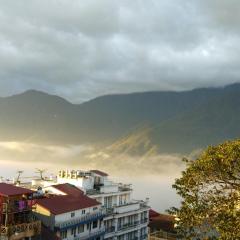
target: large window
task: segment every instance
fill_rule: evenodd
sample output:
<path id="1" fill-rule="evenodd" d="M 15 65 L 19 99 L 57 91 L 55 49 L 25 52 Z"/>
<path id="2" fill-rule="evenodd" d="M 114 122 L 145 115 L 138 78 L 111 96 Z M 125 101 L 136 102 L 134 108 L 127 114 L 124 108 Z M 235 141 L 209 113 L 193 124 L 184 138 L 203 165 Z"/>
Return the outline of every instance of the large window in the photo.
<path id="1" fill-rule="evenodd" d="M 60 233 L 60 235 L 62 239 L 66 239 L 67 237 L 67 230 L 63 231 Z"/>
<path id="2" fill-rule="evenodd" d="M 78 225 L 78 233 L 80 233 L 84 232 L 84 225 L 80 225 L 79 227 Z"/>
<path id="3" fill-rule="evenodd" d="M 93 225 L 93 230 L 95 227 L 96 229 L 98 225 L 98 221 L 94 221 L 92 227 Z"/>
<path id="4" fill-rule="evenodd" d="M 77 236 L 76 235 L 76 227 L 75 227 L 71 229 L 71 235 Z"/>

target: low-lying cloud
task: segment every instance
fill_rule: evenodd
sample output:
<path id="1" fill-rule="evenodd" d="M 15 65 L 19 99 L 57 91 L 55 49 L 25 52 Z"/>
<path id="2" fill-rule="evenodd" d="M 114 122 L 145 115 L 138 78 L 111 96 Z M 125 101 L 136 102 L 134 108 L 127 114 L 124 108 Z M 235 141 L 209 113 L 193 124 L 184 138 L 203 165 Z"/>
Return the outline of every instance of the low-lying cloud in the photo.
<path id="1" fill-rule="evenodd" d="M 116 175 L 121 174 L 127 174 L 136 175 L 143 174 L 147 175 L 152 174 L 158 175 L 179 174 L 183 167 L 181 160 L 182 156 L 180 155 L 159 155 L 151 157 L 135 157 L 121 154 L 119 155 L 111 155 L 105 152 L 98 151 L 91 146 L 75 145 L 64 146 L 46 145 L 28 143 L 18 142 L 0 142 L 0 162 L 7 162 L 10 164 L 14 163 L 17 171 L 17 168 L 24 168 L 30 166 L 44 168 L 47 166 L 56 173 L 58 169 L 63 168 L 74 169 L 101 169 Z M 4 172 L 4 168 L 0 170 Z"/>

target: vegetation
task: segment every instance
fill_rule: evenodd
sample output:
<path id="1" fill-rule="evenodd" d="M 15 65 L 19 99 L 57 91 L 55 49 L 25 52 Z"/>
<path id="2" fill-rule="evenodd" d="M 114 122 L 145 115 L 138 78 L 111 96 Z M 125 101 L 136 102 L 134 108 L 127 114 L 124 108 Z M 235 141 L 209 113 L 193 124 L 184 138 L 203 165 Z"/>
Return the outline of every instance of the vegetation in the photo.
<path id="1" fill-rule="evenodd" d="M 187 165 L 186 170 L 182 172 L 182 177 L 176 180 L 174 187 L 182 198 L 182 202 L 180 208 L 173 208 L 170 212 L 177 215 L 178 222 L 177 223 L 179 232 L 183 239 L 218 239 L 231 240 L 240 239 L 240 140 L 230 142 L 229 141 L 217 146 L 210 147 L 199 156 L 195 161 L 184 159 Z"/>
<path id="2" fill-rule="evenodd" d="M 103 148 L 111 147 L 110 151 L 123 152 L 132 155 L 152 155 L 160 153 L 177 153 L 188 154 L 193 151 L 204 148 L 210 144 L 217 144 L 226 140 L 238 138 L 240 133 L 240 83 L 220 88 L 210 88 L 179 92 L 149 92 L 103 96 L 80 104 L 73 104 L 59 97 L 36 91 L 30 91 L 10 97 L 0 98 L 0 127 L 1 131 L 0 141 L 23 141 L 31 139 L 31 143 L 49 143 L 55 145 L 61 144 L 84 145 L 88 144 Z"/>

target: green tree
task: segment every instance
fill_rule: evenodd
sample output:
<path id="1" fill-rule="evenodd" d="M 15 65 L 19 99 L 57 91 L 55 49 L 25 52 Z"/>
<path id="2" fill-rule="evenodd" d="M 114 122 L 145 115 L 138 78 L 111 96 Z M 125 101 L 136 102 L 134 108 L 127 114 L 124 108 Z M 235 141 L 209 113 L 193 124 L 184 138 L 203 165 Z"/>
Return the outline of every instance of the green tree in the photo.
<path id="1" fill-rule="evenodd" d="M 182 172 L 182 177 L 176 180 L 173 186 L 182 199 L 181 206 L 178 208 L 172 208 L 170 212 L 177 215 L 177 224 L 179 233 L 182 239 L 210 239 L 233 240 L 240 239 L 240 140 L 235 141 L 228 141 L 217 146 L 208 147 L 196 160 L 192 160 L 184 159 L 187 165 L 186 170 Z"/>

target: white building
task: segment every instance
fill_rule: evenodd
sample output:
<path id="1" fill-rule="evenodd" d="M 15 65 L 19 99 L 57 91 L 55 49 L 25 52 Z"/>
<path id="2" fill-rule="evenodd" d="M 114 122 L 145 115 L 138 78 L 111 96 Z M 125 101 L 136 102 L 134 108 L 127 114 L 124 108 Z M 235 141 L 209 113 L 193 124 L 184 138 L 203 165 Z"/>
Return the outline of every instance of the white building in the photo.
<path id="1" fill-rule="evenodd" d="M 145 240 L 148 236 L 149 208 L 146 201 L 137 201 L 132 199 L 132 190 L 131 185 L 126 185 L 115 183 L 109 180 L 108 174 L 97 170 L 85 171 L 63 171 L 65 170 L 59 172 L 57 180 L 58 183 L 69 183 L 74 185 L 83 190 L 90 197 L 101 203 L 106 210 L 106 215 L 104 219 L 105 232 L 104 239 L 113 240 Z"/>
<path id="2" fill-rule="evenodd" d="M 63 184 L 59 185 L 54 185 L 45 189 L 46 192 L 53 193 L 57 194 L 37 200 L 36 206 L 35 213 L 39 220 L 41 220 L 44 225 L 49 228 L 57 234 L 61 239 L 72 240 L 102 240 L 105 233 L 105 230 L 103 222 L 104 213 L 101 204 L 94 199 L 88 197 L 80 190 L 75 187 L 68 184 Z"/>

